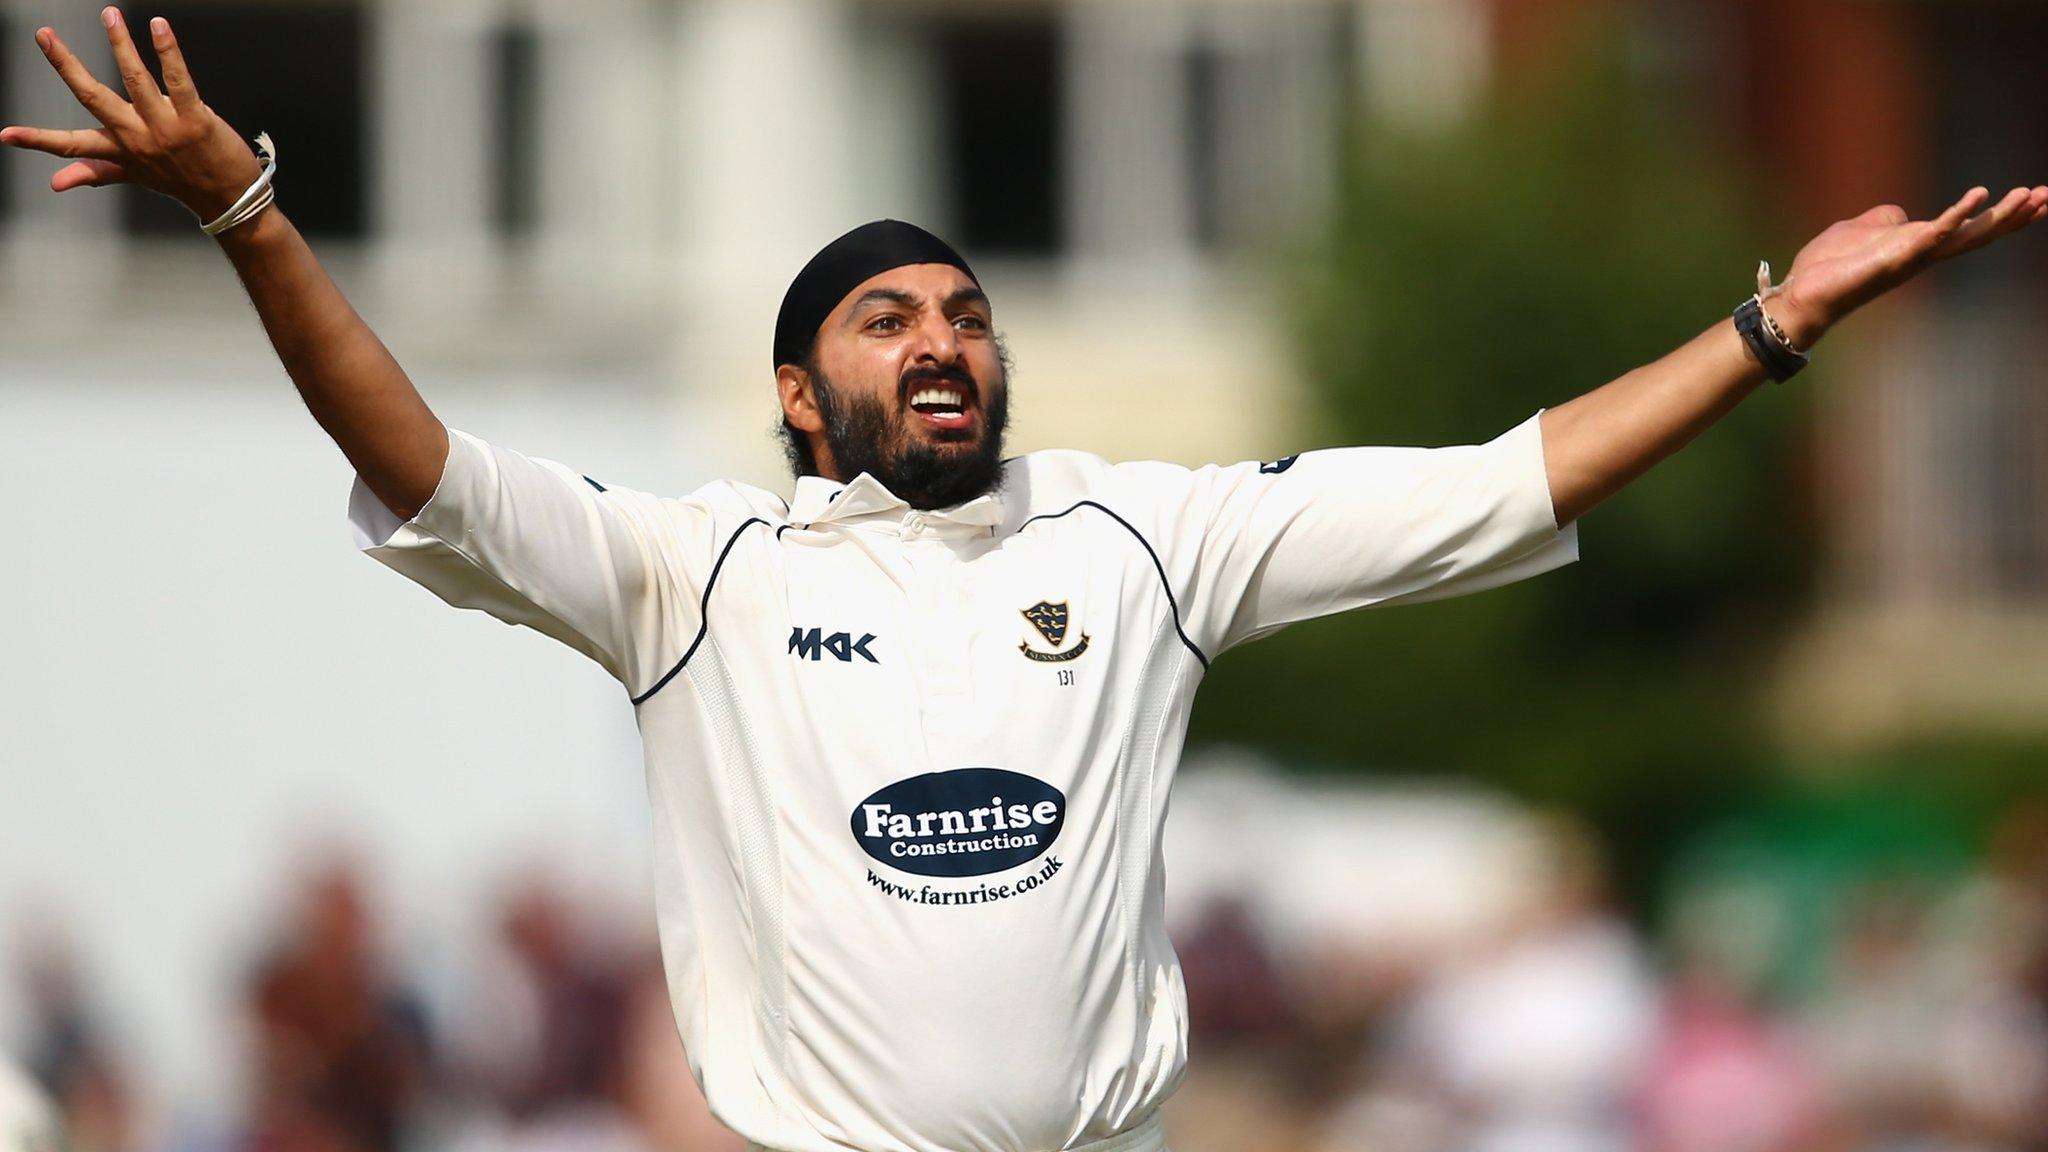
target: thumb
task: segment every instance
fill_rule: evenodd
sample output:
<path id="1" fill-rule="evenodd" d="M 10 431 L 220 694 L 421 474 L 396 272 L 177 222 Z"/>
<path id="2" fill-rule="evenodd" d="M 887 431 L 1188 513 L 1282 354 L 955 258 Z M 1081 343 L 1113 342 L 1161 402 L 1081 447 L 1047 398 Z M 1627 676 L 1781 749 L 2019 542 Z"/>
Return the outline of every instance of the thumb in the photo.
<path id="1" fill-rule="evenodd" d="M 126 182 L 130 178 L 127 170 L 121 163 L 94 159 L 85 159 L 70 164 L 58 170 L 52 177 L 51 186 L 53 190 L 60 193 L 81 187 L 97 187 Z"/>

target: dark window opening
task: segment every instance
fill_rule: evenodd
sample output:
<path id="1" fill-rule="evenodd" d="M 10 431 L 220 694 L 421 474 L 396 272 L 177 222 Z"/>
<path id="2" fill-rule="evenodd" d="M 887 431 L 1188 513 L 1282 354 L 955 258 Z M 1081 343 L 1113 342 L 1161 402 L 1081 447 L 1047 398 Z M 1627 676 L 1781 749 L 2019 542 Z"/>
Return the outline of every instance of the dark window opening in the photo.
<path id="1" fill-rule="evenodd" d="M 2042 67 L 2037 48 L 2048 36 L 2048 11 L 2032 5 L 1991 6 L 1924 14 L 1937 76 L 1932 125 L 1937 171 L 1932 191 L 1950 199 L 1974 184 L 1988 185 L 1996 198 L 2012 187 L 2040 184 L 2039 172 L 2048 161 L 2048 127 L 2036 117 L 1987 114 L 1986 109 L 2039 107 L 2048 97 L 2048 70 Z M 1971 304 L 2011 299 L 2015 291 L 2048 283 L 2048 259 L 2035 244 L 2002 245 L 1944 268 L 1941 278 L 1952 299 Z"/>
<path id="2" fill-rule="evenodd" d="M 1221 53 L 1210 45 L 1195 45 L 1184 59 L 1184 83 L 1187 141 L 1185 152 L 1192 238 L 1202 245 L 1215 245 L 1225 237 L 1225 151 L 1223 146 L 1226 61 Z"/>
<path id="3" fill-rule="evenodd" d="M 1052 13 L 940 21 L 935 36 L 940 75 L 944 154 L 950 158 L 951 213 L 964 246 L 979 251 L 1023 255 L 1053 255 L 1063 241 L 1062 62 L 1060 28 Z"/>
<path id="4" fill-rule="evenodd" d="M 539 184 L 540 38 L 533 26 L 514 24 L 498 29 L 491 47 L 492 86 L 495 142 L 492 197 L 493 219 L 501 233 L 511 237 L 532 234 L 540 220 Z"/>
<path id="5" fill-rule="evenodd" d="M 169 2 L 129 12 L 131 34 L 140 46 L 149 44 L 148 17 L 161 14 L 172 22 L 203 99 L 246 139 L 269 131 L 282 154 L 276 188 L 296 227 L 310 236 L 361 238 L 367 227 L 365 20 L 361 7 L 350 2 L 282 6 L 265 3 Z M 190 213 L 169 199 L 133 187 L 122 189 L 121 223 L 137 235 L 191 235 L 196 230 Z M 104 51 L 88 59 L 103 78 L 115 75 Z"/>
<path id="6" fill-rule="evenodd" d="M 2041 387 L 2042 338 L 2020 319 L 2037 314 L 2048 299 L 2048 253 L 2029 235 L 1944 266 L 1933 282 L 1955 320 L 1949 346 L 1967 349 L 1968 381 L 1944 402 L 1969 428 L 1945 478 L 1969 507 L 1969 519 L 1982 526 L 1973 545 L 1987 570 L 1980 576 L 1991 591 L 2015 598 L 2038 598 L 2048 591 L 2048 470 L 2039 446 L 2048 435 L 2048 409 Z M 1938 205 L 1971 185 L 1987 185 L 1995 199 L 2013 187 L 2037 185 L 2048 162 L 2048 126 L 2033 116 L 1987 114 L 1987 109 L 2038 108 L 2048 97 L 2048 70 L 2042 69 L 2038 47 L 2048 36 L 2048 11 L 2037 5 L 1979 5 L 1926 13 L 1924 24 L 1937 77 L 1933 112 L 1934 190 L 1926 201 Z"/>
<path id="7" fill-rule="evenodd" d="M 24 44 L 32 45 L 28 51 L 34 51 L 29 35 L 17 31 L 17 21 L 10 11 L 0 10 L 0 50 L 0 93 L 12 92 L 10 65 L 24 50 Z M 29 155 L 18 149 L 4 148 L 8 158 L 0 161 L 0 221 L 7 220 L 11 214 L 15 192 L 14 184 L 23 177 L 19 175 L 23 165 L 29 161 Z"/>

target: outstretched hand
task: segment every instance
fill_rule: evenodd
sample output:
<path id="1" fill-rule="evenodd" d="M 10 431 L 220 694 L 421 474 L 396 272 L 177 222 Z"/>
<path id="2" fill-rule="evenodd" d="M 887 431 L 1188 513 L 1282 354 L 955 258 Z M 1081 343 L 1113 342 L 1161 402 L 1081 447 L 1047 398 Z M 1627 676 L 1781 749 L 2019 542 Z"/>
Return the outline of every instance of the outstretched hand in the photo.
<path id="1" fill-rule="evenodd" d="M 204 221 L 225 213 L 260 174 L 263 166 L 247 143 L 201 100 L 169 23 L 160 17 L 151 21 L 151 34 L 168 92 L 160 90 L 141 57 L 117 8 L 107 7 L 101 15 L 128 98 L 99 82 L 50 27 L 36 32 L 38 46 L 81 105 L 97 119 L 101 127 L 71 130 L 11 126 L 0 130 L 0 143 L 47 153 L 74 161 L 54 174 L 50 186 L 58 193 L 81 187 L 133 182 L 178 200 Z"/>
<path id="2" fill-rule="evenodd" d="M 1779 294 L 1766 307 L 1787 329 L 1794 342 L 1804 349 L 1855 309 L 1902 284 L 1937 263 L 1984 246 L 2048 216 L 2048 186 L 2014 189 L 1988 211 L 1975 215 L 1991 198 L 1987 188 L 1974 188 L 1934 220 L 1915 222 L 1897 205 L 1884 205 L 1829 227 L 1800 250 Z"/>

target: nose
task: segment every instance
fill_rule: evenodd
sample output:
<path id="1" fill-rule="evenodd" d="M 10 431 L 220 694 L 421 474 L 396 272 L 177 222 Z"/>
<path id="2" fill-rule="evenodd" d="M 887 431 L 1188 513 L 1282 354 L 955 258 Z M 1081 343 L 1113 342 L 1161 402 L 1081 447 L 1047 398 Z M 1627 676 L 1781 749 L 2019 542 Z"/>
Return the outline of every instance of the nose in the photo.
<path id="1" fill-rule="evenodd" d="M 952 364 L 959 358 L 959 338 L 951 320 L 940 311 L 935 309 L 921 315 L 916 329 L 917 341 L 910 354 L 913 363 L 928 363 L 941 367 Z"/>

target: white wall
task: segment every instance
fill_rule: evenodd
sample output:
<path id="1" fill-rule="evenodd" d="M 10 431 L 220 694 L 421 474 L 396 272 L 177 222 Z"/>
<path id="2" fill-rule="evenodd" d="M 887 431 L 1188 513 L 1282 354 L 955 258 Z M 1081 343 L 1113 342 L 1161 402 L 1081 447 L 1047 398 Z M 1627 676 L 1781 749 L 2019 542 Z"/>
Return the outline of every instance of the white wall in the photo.
<path id="1" fill-rule="evenodd" d="M 197 380 L 201 357 L 181 357 L 141 380 L 74 362 L 0 366 L 0 488 L 9 494 L 0 605 L 0 941 L 20 914 L 43 909 L 68 923 L 151 1095 L 217 1105 L 237 1074 L 229 1013 L 237 981 L 295 873 L 299 849 L 332 833 L 361 850 L 398 937 L 438 950 L 489 909 L 477 907 L 511 863 L 552 856 L 637 894 L 647 870 L 647 833 L 637 738 L 624 692 L 594 665 L 538 635 L 453 609 L 353 550 L 344 514 L 351 473 L 273 367 L 253 362 Z M 571 382 L 426 379 L 421 382 L 448 422 L 619 483 L 679 493 L 714 475 L 721 461 L 691 449 L 687 413 L 652 388 Z"/>

